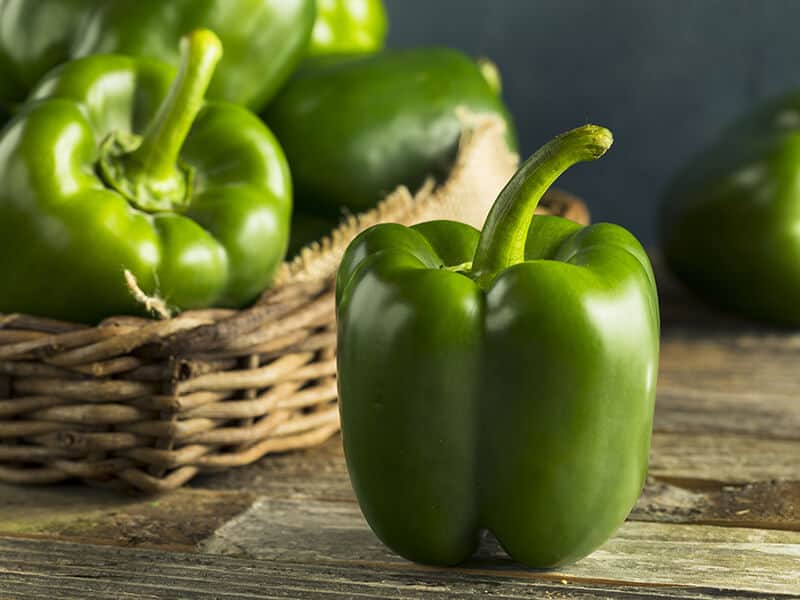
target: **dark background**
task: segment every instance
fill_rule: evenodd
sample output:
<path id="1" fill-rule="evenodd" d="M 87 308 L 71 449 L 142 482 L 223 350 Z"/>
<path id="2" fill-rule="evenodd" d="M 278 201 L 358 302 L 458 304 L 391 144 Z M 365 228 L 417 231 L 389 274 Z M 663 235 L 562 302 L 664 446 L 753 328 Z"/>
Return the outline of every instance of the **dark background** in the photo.
<path id="1" fill-rule="evenodd" d="M 518 126 L 522 155 L 528 155 L 553 135 L 589 121 L 606 126 L 615 133 L 616 145 L 599 163 L 578 166 L 564 176 L 558 185 L 585 197 L 596 220 L 617 222 L 633 230 L 648 246 L 656 241 L 656 208 L 665 185 L 676 168 L 714 138 L 724 126 L 759 99 L 800 86 L 800 0 L 385 0 L 390 18 L 389 46 L 445 45 L 492 58 L 502 70 L 505 97 Z"/>

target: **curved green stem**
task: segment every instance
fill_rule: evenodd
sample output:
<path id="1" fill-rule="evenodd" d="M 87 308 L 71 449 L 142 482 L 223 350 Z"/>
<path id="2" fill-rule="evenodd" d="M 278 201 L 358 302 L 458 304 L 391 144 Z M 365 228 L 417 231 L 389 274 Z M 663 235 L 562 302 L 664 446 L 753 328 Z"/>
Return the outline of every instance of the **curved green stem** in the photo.
<path id="1" fill-rule="evenodd" d="M 153 212 L 181 208 L 190 202 L 192 170 L 179 164 L 179 157 L 182 146 L 204 101 L 204 96 L 213 76 L 216 66 L 222 55 L 222 46 L 218 37 L 211 30 L 199 29 L 185 35 L 181 40 L 181 59 L 180 70 L 166 98 L 138 144 L 129 137 L 118 135 L 109 140 L 104 150 L 100 166 L 106 181 L 142 210 Z"/>
<path id="2" fill-rule="evenodd" d="M 527 159 L 500 193 L 488 215 L 482 230 L 474 258 L 472 273 L 481 287 L 487 288 L 500 272 L 515 264 L 523 261 L 527 235 L 534 212 L 543 194 L 564 171 L 576 163 L 597 159 L 603 155 L 613 143 L 613 137 L 610 131 L 600 126 L 586 125 L 562 134 L 547 143 Z"/>
<path id="3" fill-rule="evenodd" d="M 166 178 L 172 175 L 183 143 L 204 101 L 204 96 L 213 76 L 215 68 L 222 55 L 222 46 L 218 37 L 212 31 L 200 29 L 189 33 L 181 39 L 181 64 L 179 73 L 167 97 L 161 106 L 155 118 L 146 131 L 141 144 L 129 157 L 132 163 L 140 165 L 141 172 L 154 179 Z"/>

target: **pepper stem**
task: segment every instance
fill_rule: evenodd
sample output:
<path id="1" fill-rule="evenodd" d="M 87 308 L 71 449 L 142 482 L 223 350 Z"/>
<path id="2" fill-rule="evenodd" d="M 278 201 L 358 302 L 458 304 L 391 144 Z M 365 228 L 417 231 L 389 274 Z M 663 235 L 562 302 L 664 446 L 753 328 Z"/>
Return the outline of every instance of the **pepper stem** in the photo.
<path id="1" fill-rule="evenodd" d="M 181 164 L 179 157 L 182 146 L 204 101 L 204 96 L 213 76 L 215 68 L 222 55 L 222 46 L 218 37 L 211 30 L 199 29 L 186 34 L 181 40 L 181 60 L 179 72 L 162 104 L 137 145 L 130 136 L 112 135 L 104 145 L 100 162 L 100 170 L 106 182 L 123 194 L 138 208 L 150 212 L 174 210 L 187 206 L 190 200 L 192 177 L 192 169 Z"/>
<path id="2" fill-rule="evenodd" d="M 599 158 L 609 149 L 613 142 L 613 136 L 609 130 L 595 125 L 585 125 L 562 134 L 551 140 L 527 159 L 499 194 L 486 219 L 474 257 L 472 272 L 479 285 L 484 288 L 488 287 L 500 272 L 513 265 L 524 261 L 524 252 L 529 228 L 535 210 L 543 194 L 562 173 L 574 164 Z"/>

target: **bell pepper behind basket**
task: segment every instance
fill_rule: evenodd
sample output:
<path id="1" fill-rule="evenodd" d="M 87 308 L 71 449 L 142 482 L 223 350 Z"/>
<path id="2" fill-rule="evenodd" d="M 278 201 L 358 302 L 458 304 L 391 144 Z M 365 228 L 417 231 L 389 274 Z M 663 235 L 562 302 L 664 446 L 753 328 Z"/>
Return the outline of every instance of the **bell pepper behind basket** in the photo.
<path id="1" fill-rule="evenodd" d="M 279 139 L 291 164 L 295 193 L 295 210 L 292 245 L 294 250 L 313 240 L 318 232 L 335 225 L 343 215 L 360 213 L 371 209 L 399 185 L 416 191 L 430 176 L 444 181 L 452 168 L 463 132 L 468 129 L 461 115 L 492 115 L 505 125 L 508 148 L 516 151 L 516 138 L 512 119 L 502 100 L 497 70 L 487 61 L 476 61 L 454 50 L 443 48 L 416 48 L 386 51 L 366 56 L 325 56 L 308 59 L 271 103 L 263 117 Z"/>
<path id="2" fill-rule="evenodd" d="M 345 252 L 337 277 L 338 381 L 344 449 L 351 480 L 365 517 L 379 538 L 399 554 L 418 562 L 449 565 L 463 561 L 476 549 L 480 529 L 490 529 L 513 559 L 535 567 L 551 567 L 580 559 L 605 541 L 624 520 L 641 491 L 647 468 L 658 362 L 659 314 L 655 283 L 648 257 L 636 239 L 622 227 L 603 223 L 585 227 L 555 216 L 532 216 L 542 194 L 563 171 L 575 163 L 600 157 L 612 143 L 610 131 L 587 125 L 554 139 L 526 161 L 497 198 L 482 231 L 452 221 L 435 221 L 408 228 L 395 224 L 378 224 L 359 235 Z"/>
<path id="3" fill-rule="evenodd" d="M 245 104 L 254 110 L 263 108 L 288 77 L 306 52 L 316 13 L 315 0 L 0 0 L 0 107 L 22 101 L 33 86 L 51 69 L 70 60 L 94 54 L 119 54 L 161 60 L 177 66 L 179 62 L 178 41 L 188 31 L 204 28 L 214 30 L 227 48 L 209 88 L 208 98 Z"/>
<path id="4" fill-rule="evenodd" d="M 0 262 L 0 312 L 19 312 L 92 323 L 111 315 L 144 312 L 127 287 L 124 272 L 130 271 L 145 294 L 161 296 L 171 308 L 184 309 L 212 306 L 240 307 L 254 300 L 271 281 L 285 253 L 291 208 L 291 185 L 287 162 L 275 138 L 255 115 L 237 104 L 202 100 L 222 50 L 218 37 L 208 30 L 196 30 L 183 38 L 181 68 L 176 78 L 172 67 L 159 62 L 116 55 L 94 55 L 68 63 L 49 73 L 5 129 L 0 140 L 0 241 L 5 259 Z"/>

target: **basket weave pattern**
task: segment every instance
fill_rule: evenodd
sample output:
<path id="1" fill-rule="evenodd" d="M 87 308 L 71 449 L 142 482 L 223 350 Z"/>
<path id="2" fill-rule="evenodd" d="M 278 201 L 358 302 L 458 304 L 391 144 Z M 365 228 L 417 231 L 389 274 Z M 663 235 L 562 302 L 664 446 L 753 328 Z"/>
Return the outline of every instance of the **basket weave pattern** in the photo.
<path id="1" fill-rule="evenodd" d="M 339 428 L 336 400 L 334 281 L 336 266 L 347 244 L 359 232 L 377 222 L 391 221 L 409 224 L 433 218 L 451 218 L 480 225 L 493 198 L 515 169 L 518 158 L 506 150 L 499 123 L 487 118 L 472 121 L 449 179 L 438 188 L 428 183 L 414 196 L 400 187 L 374 210 L 347 220 L 326 239 L 303 250 L 293 262 L 284 265 L 275 285 L 250 309 L 189 311 L 171 319 L 159 320 L 118 316 L 91 327 L 17 314 L 0 315 L 0 481 L 29 484 L 77 478 L 91 483 L 157 492 L 178 488 L 200 472 L 248 464 L 268 454 L 313 446 L 333 435 Z M 561 193 L 553 193 L 544 202 L 543 210 L 585 222 L 589 218 L 582 204 Z"/>

